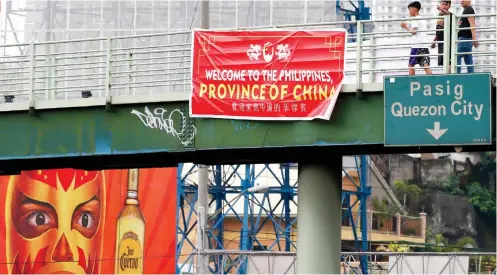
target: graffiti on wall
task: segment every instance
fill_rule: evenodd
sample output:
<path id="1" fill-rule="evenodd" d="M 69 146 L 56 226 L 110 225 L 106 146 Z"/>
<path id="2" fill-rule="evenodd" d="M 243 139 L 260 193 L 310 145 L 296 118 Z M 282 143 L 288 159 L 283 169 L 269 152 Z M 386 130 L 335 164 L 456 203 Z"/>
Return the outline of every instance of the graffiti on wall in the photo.
<path id="1" fill-rule="evenodd" d="M 141 169 L 92 171 L 65 169 L 24 171 L 17 175 L 0 177 L 0 211 L 4 214 L 0 222 L 0 231 L 5 237 L 0 239 L 0 273 L 18 274 L 49 273 L 98 274 L 123 273 L 175 273 L 176 207 L 176 168 Z"/>
<path id="2" fill-rule="evenodd" d="M 251 130 L 257 128 L 257 126 L 260 124 L 257 122 L 248 121 L 240 120 L 231 120 L 232 123 L 234 127 L 235 131 L 239 131 L 245 129 Z"/>
<path id="3" fill-rule="evenodd" d="M 146 106 L 143 112 L 138 111 L 133 109 L 131 113 L 137 116 L 141 121 L 143 125 L 151 129 L 157 129 L 163 131 L 167 134 L 177 138 L 183 146 L 187 146 L 191 144 L 194 140 L 197 130 L 195 126 L 191 125 L 191 129 L 187 129 L 187 118 L 183 112 L 178 109 L 176 109 L 169 111 L 163 108 L 156 108 L 152 111 Z"/>

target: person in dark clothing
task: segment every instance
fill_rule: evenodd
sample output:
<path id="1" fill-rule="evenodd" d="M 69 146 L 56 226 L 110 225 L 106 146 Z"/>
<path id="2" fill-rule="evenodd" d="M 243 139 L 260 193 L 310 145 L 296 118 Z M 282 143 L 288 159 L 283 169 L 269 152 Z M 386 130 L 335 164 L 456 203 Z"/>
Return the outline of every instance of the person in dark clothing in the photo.
<path id="1" fill-rule="evenodd" d="M 467 68 L 468 73 L 474 73 L 472 50 L 473 45 L 475 48 L 479 45 L 476 39 L 475 19 L 474 15 L 470 17 L 463 17 L 459 19 L 458 24 L 458 28 L 473 28 L 471 29 L 463 29 L 458 31 L 458 38 L 457 53 L 465 53 L 457 56 L 457 65 L 461 65 L 462 58 Z M 461 0 L 461 5 L 463 9 L 462 15 L 475 14 L 475 12 L 472 6 L 470 0 Z M 457 73 L 461 73 L 461 67 L 457 67 Z"/>
<path id="2" fill-rule="evenodd" d="M 437 29 L 431 48 L 435 48 L 438 44 L 438 54 L 444 54 L 444 19 L 442 18 L 437 20 L 436 30 Z M 440 4 L 436 7 L 439 11 L 438 16 L 448 16 L 449 20 L 449 31 L 450 29 L 451 17 L 452 13 L 449 10 L 451 6 L 451 1 L 442 0 Z M 438 55 L 438 65 L 443 67 L 443 55 Z M 449 46 L 451 40 L 451 33 L 449 33 Z M 451 56 L 450 47 L 449 47 L 449 51 L 448 55 Z M 449 64 L 452 62 L 449 58 Z M 435 43 L 439 41 L 440 43 Z"/>

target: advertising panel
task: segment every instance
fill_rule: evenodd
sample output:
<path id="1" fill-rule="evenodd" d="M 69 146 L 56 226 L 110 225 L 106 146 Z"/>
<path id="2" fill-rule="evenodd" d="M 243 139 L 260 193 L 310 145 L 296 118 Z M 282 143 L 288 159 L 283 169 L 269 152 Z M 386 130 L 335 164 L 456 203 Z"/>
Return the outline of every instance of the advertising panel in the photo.
<path id="1" fill-rule="evenodd" d="M 335 29 L 331 30 L 269 30 L 237 31 L 197 30 L 193 32 L 192 67 L 192 92 L 190 98 L 190 115 L 194 117 L 261 120 L 298 120 L 329 119 L 337 99 L 344 78 L 345 56 L 347 33 L 345 29 Z"/>
<path id="2" fill-rule="evenodd" d="M 63 273 L 70 274 L 108 274 L 175 273 L 176 261 L 176 168 L 144 169 L 90 171 L 67 169 L 24 171 L 18 175 L 0 176 L 0 273 L 5 274 Z"/>

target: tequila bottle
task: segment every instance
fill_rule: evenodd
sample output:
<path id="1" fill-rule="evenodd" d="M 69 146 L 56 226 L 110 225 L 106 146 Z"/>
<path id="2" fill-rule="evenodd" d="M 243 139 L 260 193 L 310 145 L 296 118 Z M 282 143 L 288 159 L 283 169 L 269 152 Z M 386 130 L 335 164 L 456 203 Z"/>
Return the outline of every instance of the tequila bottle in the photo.
<path id="1" fill-rule="evenodd" d="M 139 169 L 128 169 L 128 189 L 125 203 L 118 217 L 117 223 L 116 246 L 116 255 L 115 274 L 143 274 L 143 266 L 144 262 L 143 258 L 145 229 L 145 221 L 139 205 L 138 192 L 138 187 Z"/>

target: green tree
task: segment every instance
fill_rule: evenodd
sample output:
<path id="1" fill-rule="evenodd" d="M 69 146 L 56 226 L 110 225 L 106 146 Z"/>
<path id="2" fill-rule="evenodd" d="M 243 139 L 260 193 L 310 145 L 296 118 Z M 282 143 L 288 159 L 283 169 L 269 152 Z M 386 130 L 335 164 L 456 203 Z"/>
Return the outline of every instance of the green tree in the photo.
<path id="1" fill-rule="evenodd" d="M 388 200 L 384 198 L 381 200 L 377 197 L 373 197 L 372 202 L 372 206 L 376 216 L 377 216 L 377 224 L 378 228 L 381 228 L 382 226 L 387 220 L 392 218 L 397 213 L 399 209 L 394 204 L 390 204 Z"/>
<path id="2" fill-rule="evenodd" d="M 394 183 L 394 192 L 395 192 L 397 196 L 403 197 L 403 204 L 404 208 L 406 208 L 406 204 L 407 198 L 409 198 L 414 201 L 418 200 L 419 195 L 421 192 L 421 190 L 417 185 L 413 184 L 408 184 L 403 181 L 399 180 L 395 180 Z"/>
<path id="3" fill-rule="evenodd" d="M 495 193 L 491 192 L 486 188 L 482 186 L 479 182 L 474 182 L 466 186 L 466 190 L 468 199 L 471 204 L 480 211 L 484 213 L 491 214 L 495 216 L 496 208 L 496 204 Z"/>
<path id="4" fill-rule="evenodd" d="M 496 167 L 496 152 L 482 152 L 481 154 L 480 161 L 479 165 L 480 171 L 495 171 Z"/>
<path id="5" fill-rule="evenodd" d="M 462 196 L 465 195 L 465 191 L 460 186 L 460 176 L 454 173 L 454 174 L 449 175 L 446 180 L 443 181 L 441 185 L 446 192 L 452 195 L 458 196 Z"/>
<path id="6" fill-rule="evenodd" d="M 443 187 L 446 192 L 452 195 L 459 196 L 465 196 L 468 200 L 478 211 L 495 216 L 496 208 L 496 203 L 495 192 L 492 192 L 487 188 L 483 186 L 478 182 L 473 182 L 463 187 L 460 186 L 459 176 L 455 174 L 451 174 L 442 184 Z"/>
<path id="7" fill-rule="evenodd" d="M 460 176 L 456 174 L 451 174 L 442 184 L 445 191 L 449 194 L 457 196 L 465 196 L 468 200 L 478 211 L 495 216 L 496 208 L 496 203 L 495 192 L 492 192 L 487 188 L 483 186 L 478 182 L 473 182 L 463 187 L 460 186 Z"/>

